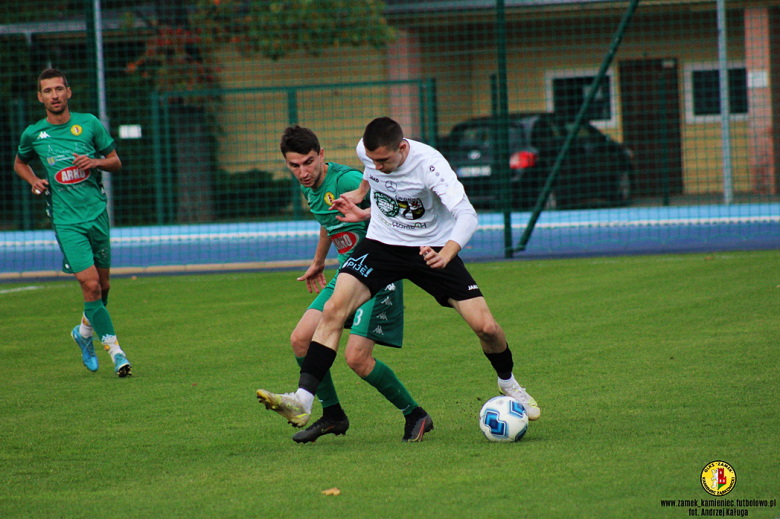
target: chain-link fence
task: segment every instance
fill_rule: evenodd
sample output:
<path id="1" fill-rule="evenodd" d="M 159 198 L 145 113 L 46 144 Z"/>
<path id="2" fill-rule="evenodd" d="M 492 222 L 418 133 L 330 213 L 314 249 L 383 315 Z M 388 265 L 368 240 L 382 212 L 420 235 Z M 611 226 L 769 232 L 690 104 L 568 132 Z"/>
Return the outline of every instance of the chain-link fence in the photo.
<path id="1" fill-rule="evenodd" d="M 0 183 L 0 275 L 58 270 L 61 257 L 43 202 L 12 170 L 22 131 L 46 115 L 37 95 L 37 74 L 50 66 L 66 72 L 71 84 L 70 110 L 93 113 L 110 131 L 123 164 L 121 172 L 102 176 L 110 207 L 115 268 L 151 268 L 170 265 L 244 264 L 310 259 L 319 229 L 279 153 L 279 138 L 287 124 L 311 127 L 320 137 L 328 160 L 361 168 L 354 150 L 366 124 L 375 117 L 388 115 L 402 124 L 407 137 L 434 145 L 447 157 L 480 214 L 480 229 L 463 255 L 482 258 L 780 247 L 780 1 L 644 1 L 638 4 L 612 61 L 604 61 L 632 2 L 597 0 L 454 0 L 450 1 L 298 0 L 283 2 L 253 0 L 75 1 L 9 0 L 0 9 L 0 138 L 7 168 Z M 543 209 L 526 246 L 517 247 L 536 206 Z M 597 89 L 592 88 L 602 65 L 607 65 Z M 589 107 L 576 121 L 583 103 L 591 92 Z M 558 157 L 572 130 L 566 154 Z M 556 180 L 544 189 L 553 168 Z M 42 175 L 42 165 L 32 162 L 33 170 Z"/>

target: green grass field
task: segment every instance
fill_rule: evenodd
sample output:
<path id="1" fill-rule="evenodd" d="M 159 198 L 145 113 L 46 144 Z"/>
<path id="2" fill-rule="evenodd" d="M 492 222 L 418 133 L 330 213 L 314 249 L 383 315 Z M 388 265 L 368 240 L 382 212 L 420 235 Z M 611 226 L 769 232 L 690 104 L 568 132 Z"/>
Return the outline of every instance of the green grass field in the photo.
<path id="1" fill-rule="evenodd" d="M 476 422 L 481 403 L 496 394 L 495 375 L 465 322 L 407 283 L 405 347 L 400 351 L 377 347 L 376 355 L 391 366 L 433 418 L 436 428 L 419 444 L 402 444 L 403 422 L 399 412 L 349 370 L 340 354 L 332 371 L 352 427 L 346 436 L 321 438 L 316 444 L 298 445 L 289 439 L 295 430 L 255 401 L 257 387 L 288 392 L 296 388 L 298 371 L 289 346 L 289 335 L 311 297 L 291 272 L 114 279 L 109 307 L 122 344 L 134 366 L 133 378 L 116 379 L 107 354 L 99 351 L 100 371 L 87 372 L 69 333 L 81 313 L 80 292 L 74 280 L 0 285 L 0 434 L 0 517 L 57 517 L 463 518 L 689 517 L 689 507 L 663 508 L 661 501 L 715 499 L 700 487 L 701 470 L 712 460 L 725 460 L 737 471 L 736 488 L 725 499 L 780 499 L 779 332 L 780 251 L 767 252 L 484 263 L 469 266 L 514 349 L 515 374 L 539 403 L 543 414 L 518 444 L 493 444 L 484 439 Z M 736 507 L 755 517 L 780 517 L 780 508 Z M 321 491 L 337 486 L 342 495 L 325 497 Z"/>

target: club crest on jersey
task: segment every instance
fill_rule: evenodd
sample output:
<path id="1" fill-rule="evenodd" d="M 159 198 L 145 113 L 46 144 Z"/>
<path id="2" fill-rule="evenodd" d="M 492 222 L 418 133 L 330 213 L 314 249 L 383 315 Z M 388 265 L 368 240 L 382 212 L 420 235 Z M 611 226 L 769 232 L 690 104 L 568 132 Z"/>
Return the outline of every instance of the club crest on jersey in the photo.
<path id="1" fill-rule="evenodd" d="M 53 166 L 56 162 L 56 158 L 54 157 L 49 157 L 46 159 L 48 164 Z"/>
<path id="2" fill-rule="evenodd" d="M 330 192 L 326 192 L 324 196 L 323 195 L 323 200 L 329 207 L 332 206 L 333 202 L 334 202 L 335 198 L 334 194 Z"/>
<path id="3" fill-rule="evenodd" d="M 82 170 L 74 166 L 58 171 L 55 177 L 56 181 L 61 184 L 77 184 L 82 182 L 89 178 L 90 172 L 89 170 Z"/>
<path id="4" fill-rule="evenodd" d="M 347 231 L 336 234 L 331 237 L 333 243 L 336 247 L 339 253 L 342 254 L 350 251 L 358 243 L 358 238 L 356 234 L 352 232 Z"/>
<path id="5" fill-rule="evenodd" d="M 80 136 L 83 132 L 83 128 L 79 125 L 75 124 L 77 125 L 73 125 L 70 129 L 71 133 L 75 136 Z"/>
<path id="6" fill-rule="evenodd" d="M 400 209 L 395 199 L 381 192 L 375 191 L 374 194 L 374 199 L 377 205 L 377 206 L 384 215 L 391 218 L 398 215 Z"/>

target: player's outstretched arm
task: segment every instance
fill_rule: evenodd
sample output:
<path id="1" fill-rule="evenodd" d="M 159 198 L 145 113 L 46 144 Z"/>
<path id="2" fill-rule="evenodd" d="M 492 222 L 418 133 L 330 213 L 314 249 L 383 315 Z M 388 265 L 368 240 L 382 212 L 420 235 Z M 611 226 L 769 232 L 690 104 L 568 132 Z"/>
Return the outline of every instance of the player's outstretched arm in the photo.
<path id="1" fill-rule="evenodd" d="M 370 189 L 370 185 L 366 180 L 362 180 L 358 188 L 352 191 L 345 192 L 341 194 L 341 197 L 348 199 L 357 205 L 361 203 Z"/>
<path id="2" fill-rule="evenodd" d="M 339 211 L 342 215 L 336 215 L 336 217 L 339 221 L 352 223 L 364 221 L 370 219 L 370 209 L 363 209 L 358 206 L 351 200 L 342 196 L 334 201 L 331 208 Z"/>
<path id="3" fill-rule="evenodd" d="M 312 263 L 303 276 L 297 278 L 298 281 L 306 281 L 307 288 L 310 293 L 314 292 L 319 293 L 320 289 L 324 289 L 327 283 L 324 275 L 325 259 L 330 247 L 331 241 L 325 229 L 321 226 L 318 243 Z"/>

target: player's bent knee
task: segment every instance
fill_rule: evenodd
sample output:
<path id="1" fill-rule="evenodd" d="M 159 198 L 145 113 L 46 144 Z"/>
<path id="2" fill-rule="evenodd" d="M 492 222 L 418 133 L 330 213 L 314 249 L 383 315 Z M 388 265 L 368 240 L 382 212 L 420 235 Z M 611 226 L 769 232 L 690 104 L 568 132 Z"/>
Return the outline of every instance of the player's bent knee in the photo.
<path id="1" fill-rule="evenodd" d="M 498 338 L 503 334 L 502 330 L 500 326 L 493 318 L 487 319 L 481 322 L 477 328 L 475 328 L 475 331 L 480 338 L 487 341 L 494 340 Z"/>
<path id="2" fill-rule="evenodd" d="M 345 359 L 349 367 L 359 376 L 363 378 L 369 375 L 371 371 L 373 357 L 369 354 L 367 355 L 360 351 L 352 350 L 348 349 L 345 353 Z"/>
<path id="3" fill-rule="evenodd" d="M 336 304 L 331 298 L 324 306 L 321 322 L 342 326 L 346 320 L 349 314 L 349 310 L 342 305 Z"/>
<path id="4" fill-rule="evenodd" d="M 99 299 L 102 297 L 102 293 L 100 285 L 97 280 L 85 280 L 80 282 L 82 290 L 85 300 L 89 300 L 91 301 Z"/>
<path id="5" fill-rule="evenodd" d="M 306 355 L 311 338 L 308 334 L 302 333 L 296 328 L 292 333 L 290 337 L 290 343 L 295 355 L 298 357 L 302 357 Z"/>

